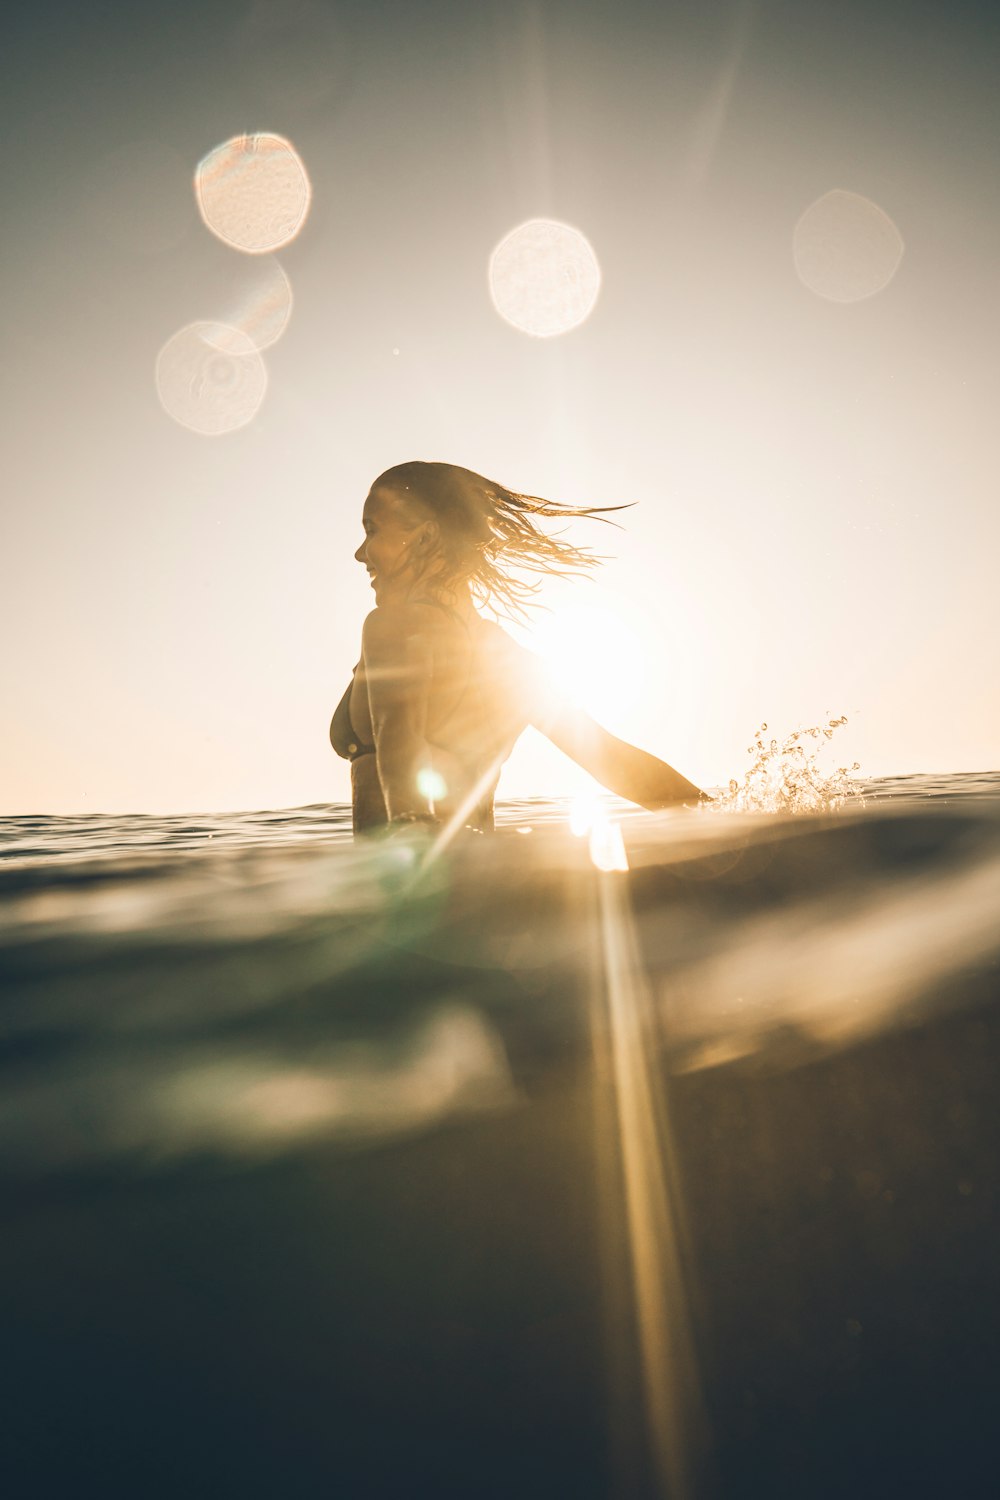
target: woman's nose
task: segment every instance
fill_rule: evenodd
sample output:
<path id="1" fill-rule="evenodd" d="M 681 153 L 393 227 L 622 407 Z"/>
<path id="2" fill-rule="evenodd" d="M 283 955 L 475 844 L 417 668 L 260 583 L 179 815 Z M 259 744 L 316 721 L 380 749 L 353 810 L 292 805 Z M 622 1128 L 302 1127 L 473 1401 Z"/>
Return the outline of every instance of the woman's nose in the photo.
<path id="1" fill-rule="evenodd" d="M 364 552 L 365 554 L 366 541 L 363 541 L 355 553 L 355 560 L 363 563 L 365 560 Z"/>

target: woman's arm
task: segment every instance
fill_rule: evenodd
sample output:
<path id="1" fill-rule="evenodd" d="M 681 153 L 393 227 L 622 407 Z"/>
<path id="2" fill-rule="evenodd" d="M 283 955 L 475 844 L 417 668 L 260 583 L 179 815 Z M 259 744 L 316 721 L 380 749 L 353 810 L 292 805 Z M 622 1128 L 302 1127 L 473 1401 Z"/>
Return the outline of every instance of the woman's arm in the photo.
<path id="1" fill-rule="evenodd" d="M 433 659 L 430 641 L 419 615 L 406 606 L 397 608 L 380 607 L 368 615 L 363 631 L 362 648 L 379 781 L 389 822 L 404 815 L 428 816 L 430 809 L 428 799 L 419 792 L 418 776 L 428 759 L 425 731 Z"/>
<path id="2" fill-rule="evenodd" d="M 614 736 L 583 711 L 565 703 L 558 703 L 533 719 L 536 726 L 560 749 L 610 791 L 649 810 L 712 800 L 700 789 L 677 771 L 654 756 Z"/>
<path id="3" fill-rule="evenodd" d="M 531 652 L 504 637 L 507 666 L 526 720 L 608 790 L 651 811 L 671 806 L 713 800 L 686 778 L 660 759 L 614 736 L 582 710 L 574 706 L 557 692 L 543 665 Z"/>

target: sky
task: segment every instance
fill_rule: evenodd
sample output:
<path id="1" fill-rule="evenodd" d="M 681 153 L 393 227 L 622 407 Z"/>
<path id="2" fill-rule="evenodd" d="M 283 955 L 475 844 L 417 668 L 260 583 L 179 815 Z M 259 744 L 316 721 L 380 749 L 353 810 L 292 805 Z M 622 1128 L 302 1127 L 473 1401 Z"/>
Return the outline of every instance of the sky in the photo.
<path id="1" fill-rule="evenodd" d="M 535 636 L 604 723 L 710 787 L 742 774 L 759 723 L 778 735 L 846 713 L 836 752 L 869 775 L 984 770 L 1000 766 L 998 399 L 1000 253 L 995 82 L 1000 14 L 985 5 L 801 0 L 691 4 L 419 1 L 60 5 L 41 0 L 9 22 L 2 56 L 5 355 L 0 372 L 6 478 L 1 512 L 0 813 L 225 811 L 345 800 L 350 777 L 327 743 L 328 720 L 355 663 L 371 591 L 357 562 L 361 506 L 374 477 L 414 457 L 462 463 L 513 488 L 581 505 L 630 504 L 620 532 L 576 522 L 568 535 L 610 555 L 597 580 L 554 589 Z M 310 210 L 296 238 L 277 254 L 295 298 L 285 334 L 263 354 L 268 389 L 253 421 L 219 437 L 194 433 L 167 414 L 156 392 L 157 353 L 179 328 L 251 307 L 264 261 L 226 245 L 201 222 L 192 182 L 199 160 L 234 135 L 273 131 L 295 145 L 312 185 Z M 514 227 L 537 217 L 569 224 L 586 236 L 600 267 L 601 289 L 589 318 L 559 337 L 532 338 L 499 316 L 487 282 L 491 252 Z M 849 250 L 863 267 L 897 231 L 903 255 L 880 291 L 838 301 L 803 280 L 801 216 L 832 191 L 878 207 Z M 567 761 L 529 733 L 506 769 L 501 795 L 572 790 Z"/>

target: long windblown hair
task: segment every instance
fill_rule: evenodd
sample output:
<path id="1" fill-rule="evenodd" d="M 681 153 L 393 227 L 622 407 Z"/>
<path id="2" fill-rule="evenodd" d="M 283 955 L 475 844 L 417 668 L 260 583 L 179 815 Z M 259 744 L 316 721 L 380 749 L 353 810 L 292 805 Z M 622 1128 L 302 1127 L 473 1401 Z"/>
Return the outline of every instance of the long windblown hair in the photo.
<path id="1" fill-rule="evenodd" d="M 563 578 L 585 574 L 604 560 L 601 555 L 541 529 L 538 519 L 559 520 L 587 517 L 607 522 L 607 514 L 627 506 L 576 507 L 512 491 L 466 468 L 441 462 L 411 461 L 384 471 L 372 488 L 390 488 L 432 516 L 438 523 L 441 544 L 435 563 L 435 580 L 444 586 L 466 581 L 475 600 L 498 614 L 524 619 L 546 577 Z"/>

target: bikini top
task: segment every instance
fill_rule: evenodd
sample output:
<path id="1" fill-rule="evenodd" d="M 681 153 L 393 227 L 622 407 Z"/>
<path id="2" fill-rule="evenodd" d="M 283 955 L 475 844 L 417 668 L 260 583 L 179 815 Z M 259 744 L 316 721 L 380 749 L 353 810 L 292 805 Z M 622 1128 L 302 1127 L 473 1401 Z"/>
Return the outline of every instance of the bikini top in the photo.
<path id="1" fill-rule="evenodd" d="M 329 735 L 332 747 L 339 756 L 352 762 L 361 757 L 375 752 L 375 745 L 368 744 L 359 737 L 352 724 L 350 709 L 351 697 L 359 663 L 353 670 L 351 679 L 335 710 L 331 721 Z"/>

